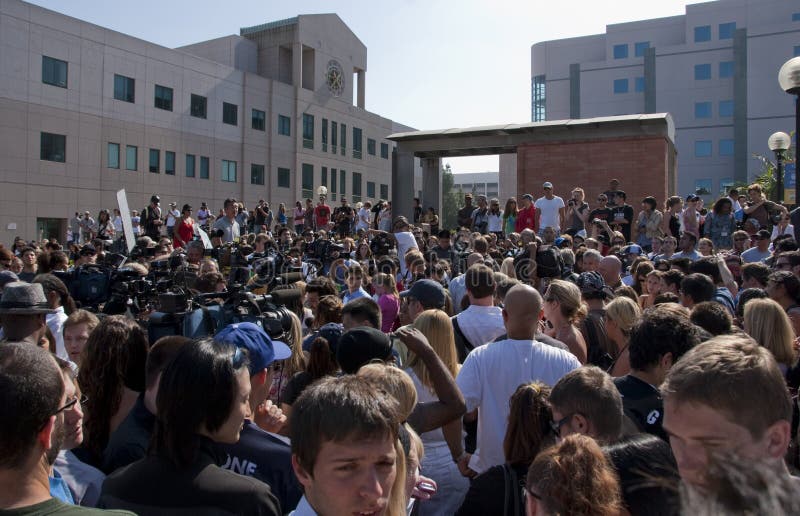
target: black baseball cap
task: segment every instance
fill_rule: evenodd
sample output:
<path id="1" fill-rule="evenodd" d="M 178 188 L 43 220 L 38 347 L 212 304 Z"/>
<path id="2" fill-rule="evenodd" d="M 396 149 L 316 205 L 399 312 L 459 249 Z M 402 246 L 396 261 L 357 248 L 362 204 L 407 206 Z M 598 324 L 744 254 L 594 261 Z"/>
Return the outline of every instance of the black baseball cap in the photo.
<path id="1" fill-rule="evenodd" d="M 391 357 L 392 346 L 388 335 L 378 329 L 364 326 L 354 328 L 341 335 L 336 346 L 336 358 L 344 374 L 355 374 L 360 367 L 376 359 L 383 361 Z"/>

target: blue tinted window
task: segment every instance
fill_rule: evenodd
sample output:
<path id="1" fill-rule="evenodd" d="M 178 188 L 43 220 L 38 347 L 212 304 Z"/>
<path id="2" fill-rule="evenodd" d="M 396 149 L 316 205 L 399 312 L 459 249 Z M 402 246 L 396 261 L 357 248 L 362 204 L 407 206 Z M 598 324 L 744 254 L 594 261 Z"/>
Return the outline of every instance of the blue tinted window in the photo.
<path id="1" fill-rule="evenodd" d="M 694 28 L 694 42 L 703 42 L 711 40 L 711 28 L 710 24 L 705 26 L 699 26 Z"/>
<path id="2" fill-rule="evenodd" d="M 649 48 L 650 44 L 649 42 L 638 42 L 634 44 L 635 51 L 635 55 L 636 57 L 640 57 L 644 56 L 645 51 Z"/>
<path id="3" fill-rule="evenodd" d="M 695 102 L 694 113 L 695 118 L 710 118 L 712 115 L 712 106 L 711 102 Z"/>
<path id="4" fill-rule="evenodd" d="M 694 70 L 694 76 L 695 80 L 707 80 L 711 79 L 711 64 L 698 64 L 700 65 L 695 65 Z"/>
<path id="5" fill-rule="evenodd" d="M 628 79 L 618 79 L 613 82 L 614 93 L 617 94 L 628 93 L 629 90 Z"/>
<path id="6" fill-rule="evenodd" d="M 695 141 L 695 157 L 710 157 L 712 154 L 712 142 L 709 140 L 701 140 L 699 141 Z"/>
<path id="7" fill-rule="evenodd" d="M 734 73 L 734 62 L 732 61 L 719 62 L 719 78 L 728 78 L 733 77 Z"/>
<path id="8" fill-rule="evenodd" d="M 734 114 L 734 101 L 730 100 L 719 101 L 719 117 L 732 117 Z"/>
<path id="9" fill-rule="evenodd" d="M 635 91 L 638 92 L 644 92 L 645 90 L 645 78 L 643 77 L 639 77 L 635 78 Z"/>
<path id="10" fill-rule="evenodd" d="M 792 21 L 800 21 L 800 12 L 797 12 L 792 14 Z"/>
<path id="11" fill-rule="evenodd" d="M 619 45 L 614 45 L 613 50 L 614 59 L 623 59 L 628 57 L 628 44 L 617 44 Z"/>
<path id="12" fill-rule="evenodd" d="M 719 39 L 732 39 L 734 35 L 736 28 L 736 23 L 734 22 L 719 24 Z"/>
<path id="13" fill-rule="evenodd" d="M 732 156 L 734 153 L 734 139 L 723 139 L 719 141 L 719 156 Z"/>
<path id="14" fill-rule="evenodd" d="M 800 56 L 800 45 L 796 45 L 798 46 L 794 46 L 794 50 L 793 55 L 795 57 Z"/>

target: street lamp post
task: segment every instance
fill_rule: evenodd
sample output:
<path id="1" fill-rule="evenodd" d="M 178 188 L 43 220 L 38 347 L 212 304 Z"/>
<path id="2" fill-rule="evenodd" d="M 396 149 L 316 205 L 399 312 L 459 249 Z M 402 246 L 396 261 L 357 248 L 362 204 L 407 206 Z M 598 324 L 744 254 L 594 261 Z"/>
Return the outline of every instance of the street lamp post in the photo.
<path id="1" fill-rule="evenodd" d="M 800 57 L 794 57 L 786 62 L 779 71 L 779 83 L 782 89 L 787 93 L 795 96 L 795 171 L 795 205 L 800 206 L 800 167 L 798 167 L 798 147 L 797 143 L 800 136 Z"/>
<path id="2" fill-rule="evenodd" d="M 783 193 L 783 168 L 784 152 L 790 148 L 791 144 L 791 139 L 788 134 L 781 132 L 776 132 L 771 135 L 768 140 L 768 147 L 775 153 L 776 159 L 776 169 L 775 174 L 776 190 L 775 201 L 779 203 L 782 201 Z M 795 201 L 797 204 L 797 197 Z"/>

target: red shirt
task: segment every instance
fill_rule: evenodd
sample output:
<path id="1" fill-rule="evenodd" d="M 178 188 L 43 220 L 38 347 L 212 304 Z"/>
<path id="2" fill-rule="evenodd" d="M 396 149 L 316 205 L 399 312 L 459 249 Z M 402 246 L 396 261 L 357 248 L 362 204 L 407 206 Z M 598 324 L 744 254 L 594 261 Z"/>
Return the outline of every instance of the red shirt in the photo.
<path id="1" fill-rule="evenodd" d="M 193 240 L 194 233 L 193 228 L 194 222 L 191 217 L 183 221 L 179 221 L 176 225 L 174 230 L 177 238 L 173 238 L 173 246 L 176 248 L 180 247 L 185 248 L 188 243 Z M 179 242 L 178 237 L 181 241 L 183 242 Z"/>
<path id="2" fill-rule="evenodd" d="M 537 212 L 535 206 L 531 204 L 528 208 L 524 208 L 518 212 L 514 230 L 519 234 L 523 230 L 528 228 L 538 232 L 538 223 Z"/>
<path id="3" fill-rule="evenodd" d="M 329 224 L 331 210 L 329 206 L 325 204 L 320 204 L 315 207 L 314 212 L 316 220 L 317 229 L 321 229 Z"/>

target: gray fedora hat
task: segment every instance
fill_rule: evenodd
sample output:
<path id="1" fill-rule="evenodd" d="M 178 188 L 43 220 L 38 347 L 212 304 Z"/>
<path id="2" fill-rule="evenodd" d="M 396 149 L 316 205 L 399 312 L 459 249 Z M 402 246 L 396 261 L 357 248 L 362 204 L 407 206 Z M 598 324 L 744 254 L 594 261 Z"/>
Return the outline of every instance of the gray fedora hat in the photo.
<path id="1" fill-rule="evenodd" d="M 19 281 L 6 284 L 3 290 L 0 300 L 0 314 L 17 314 L 21 315 L 34 314 L 47 314 L 54 313 L 55 309 L 50 309 L 41 284 L 33 284 Z"/>

